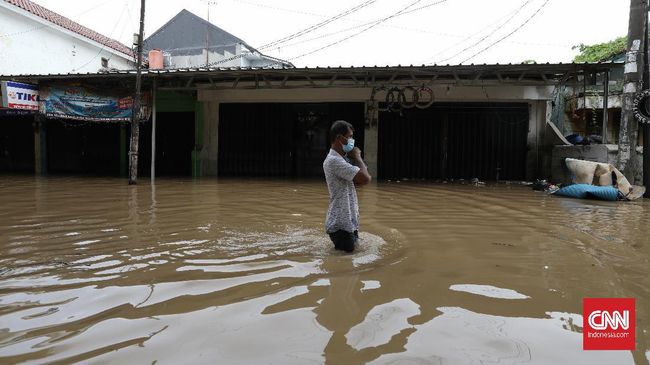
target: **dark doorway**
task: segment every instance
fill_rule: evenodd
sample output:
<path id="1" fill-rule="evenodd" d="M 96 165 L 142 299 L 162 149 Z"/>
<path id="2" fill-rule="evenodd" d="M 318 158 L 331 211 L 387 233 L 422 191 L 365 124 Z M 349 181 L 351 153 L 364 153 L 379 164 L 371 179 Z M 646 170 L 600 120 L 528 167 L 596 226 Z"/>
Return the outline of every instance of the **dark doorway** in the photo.
<path id="1" fill-rule="evenodd" d="M 379 138 L 378 165 L 379 177 L 385 179 L 409 178 L 414 179 L 478 178 L 484 180 L 523 180 L 525 176 L 528 126 L 529 120 L 528 105 L 524 103 L 440 103 L 423 110 L 417 109 L 403 110 L 402 114 L 397 113 L 381 112 L 379 119 Z"/>
<path id="2" fill-rule="evenodd" d="M 118 176 L 120 172 L 120 123 L 110 122 L 88 122 L 69 120 L 51 120 L 46 120 L 47 150 L 48 173 L 81 174 Z"/>
<path id="3" fill-rule="evenodd" d="M 34 138 L 33 115 L 26 115 L 24 116 L 0 116 L 0 172 L 7 173 L 34 173 L 35 169 L 35 153 Z"/>
<path id="4" fill-rule="evenodd" d="M 155 165 L 156 176 L 192 176 L 192 154 L 195 144 L 195 112 L 161 112 L 157 114 L 156 129 L 156 156 Z M 151 118 L 140 126 L 138 175 L 145 177 L 150 176 L 151 166 L 151 145 L 152 123 Z"/>
<path id="5" fill-rule="evenodd" d="M 322 163 L 329 150 L 328 132 L 332 122 L 341 119 L 349 122 L 354 126 L 356 145 L 363 147 L 364 135 L 364 103 L 359 103 L 234 103 L 220 105 L 219 134 L 219 159 L 218 164 L 219 176 L 258 176 L 281 177 L 323 177 Z"/>

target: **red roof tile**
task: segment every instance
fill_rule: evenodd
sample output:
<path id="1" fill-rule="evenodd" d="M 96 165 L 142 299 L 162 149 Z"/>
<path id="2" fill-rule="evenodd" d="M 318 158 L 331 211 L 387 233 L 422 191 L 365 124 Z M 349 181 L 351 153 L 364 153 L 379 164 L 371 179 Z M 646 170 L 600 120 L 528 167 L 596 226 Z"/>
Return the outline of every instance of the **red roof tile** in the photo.
<path id="1" fill-rule="evenodd" d="M 99 33 L 81 25 L 65 17 L 29 0 L 3 0 L 6 2 L 16 6 L 48 21 L 64 28 L 94 41 L 112 49 L 130 56 L 133 54 L 130 48 L 116 40 L 105 36 Z"/>

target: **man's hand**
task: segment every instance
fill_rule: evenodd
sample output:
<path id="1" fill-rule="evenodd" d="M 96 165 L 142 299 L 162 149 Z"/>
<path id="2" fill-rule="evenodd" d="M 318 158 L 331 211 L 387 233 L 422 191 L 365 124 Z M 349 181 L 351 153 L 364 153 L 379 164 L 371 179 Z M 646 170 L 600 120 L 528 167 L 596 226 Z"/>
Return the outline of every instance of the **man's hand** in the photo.
<path id="1" fill-rule="evenodd" d="M 353 150 L 348 153 L 350 158 L 354 160 L 357 160 L 361 158 L 361 151 L 358 147 L 354 147 Z"/>
<path id="2" fill-rule="evenodd" d="M 367 184 L 371 181 L 371 177 L 368 172 L 367 167 L 361 158 L 361 150 L 356 147 L 348 153 L 349 157 L 355 162 L 353 164 L 360 168 L 359 172 L 356 174 L 353 180 L 355 184 L 359 185 L 363 185 Z"/>

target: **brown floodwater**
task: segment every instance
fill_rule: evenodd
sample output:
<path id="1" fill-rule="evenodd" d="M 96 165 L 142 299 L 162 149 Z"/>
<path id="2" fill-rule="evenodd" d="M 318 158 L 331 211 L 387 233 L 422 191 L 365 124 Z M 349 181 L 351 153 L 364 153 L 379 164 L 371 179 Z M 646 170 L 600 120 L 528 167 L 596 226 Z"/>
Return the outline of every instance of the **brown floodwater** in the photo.
<path id="1" fill-rule="evenodd" d="M 73 362 L 163 364 L 197 363 L 248 364 L 481 364 L 485 363 L 584 364 L 645 364 L 650 356 L 650 201 L 604 202 L 553 197 L 518 185 L 457 185 L 414 182 L 383 182 L 360 188 L 361 244 L 351 256 L 337 252 L 322 230 L 328 198 L 324 181 L 203 179 L 199 180 L 157 179 L 154 186 L 146 180 L 129 187 L 124 179 L 1 176 L 0 185 L 0 363 L 68 363 Z M 582 351 L 582 299 L 586 297 L 636 297 L 636 351 Z"/>

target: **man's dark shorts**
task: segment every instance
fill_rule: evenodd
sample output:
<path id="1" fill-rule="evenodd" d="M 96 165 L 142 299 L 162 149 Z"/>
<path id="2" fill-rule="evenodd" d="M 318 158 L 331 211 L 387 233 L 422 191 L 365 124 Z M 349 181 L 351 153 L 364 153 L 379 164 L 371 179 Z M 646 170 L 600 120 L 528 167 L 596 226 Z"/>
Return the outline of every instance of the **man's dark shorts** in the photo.
<path id="1" fill-rule="evenodd" d="M 335 246 L 335 250 L 341 250 L 349 253 L 354 251 L 355 244 L 358 239 L 358 231 L 349 232 L 342 230 L 337 231 L 329 234 L 330 237 Z"/>

